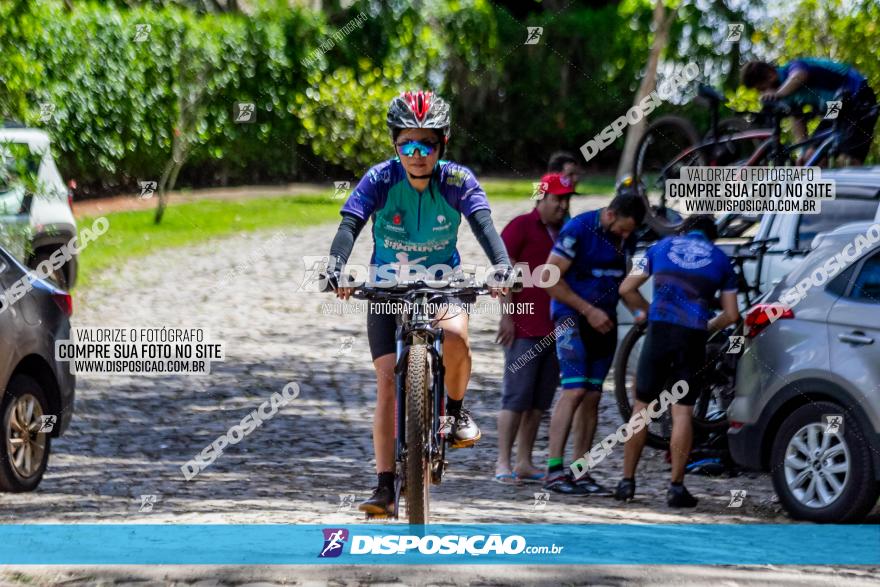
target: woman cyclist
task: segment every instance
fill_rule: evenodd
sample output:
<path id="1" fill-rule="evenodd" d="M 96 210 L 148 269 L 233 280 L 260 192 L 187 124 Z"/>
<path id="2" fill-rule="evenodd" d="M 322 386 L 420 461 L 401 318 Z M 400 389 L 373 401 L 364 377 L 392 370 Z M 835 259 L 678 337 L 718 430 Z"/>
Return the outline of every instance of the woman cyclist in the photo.
<path id="1" fill-rule="evenodd" d="M 458 230 L 462 214 L 466 217 L 476 238 L 494 266 L 505 267 L 502 277 L 508 277 L 510 264 L 503 242 L 494 228 L 486 195 L 470 170 L 458 164 L 441 159 L 450 135 L 449 105 L 442 98 L 426 91 L 404 92 L 392 100 L 386 117 L 396 156 L 373 167 L 366 173 L 341 209 L 342 220 L 331 246 L 328 272 L 337 297 L 348 300 L 352 288 L 340 287 L 337 279 L 359 233 L 371 217 L 374 246 L 371 263 L 374 267 L 407 265 L 429 267 L 436 264 L 459 267 L 461 263 L 456 247 Z M 360 504 L 359 509 L 369 514 L 393 515 L 394 493 L 395 329 L 396 315 L 380 312 L 381 306 L 371 303 L 368 310 L 367 333 L 377 380 L 378 393 L 373 425 L 373 438 L 378 484 L 370 498 Z M 453 304 L 441 310 L 445 335 L 443 344 L 447 414 L 455 418 L 450 440 L 454 448 L 473 446 L 482 434 L 462 405 L 471 370 L 471 361 L 467 329 L 468 316 L 461 306 Z M 507 291 L 500 288 L 492 291 L 493 298 Z"/>

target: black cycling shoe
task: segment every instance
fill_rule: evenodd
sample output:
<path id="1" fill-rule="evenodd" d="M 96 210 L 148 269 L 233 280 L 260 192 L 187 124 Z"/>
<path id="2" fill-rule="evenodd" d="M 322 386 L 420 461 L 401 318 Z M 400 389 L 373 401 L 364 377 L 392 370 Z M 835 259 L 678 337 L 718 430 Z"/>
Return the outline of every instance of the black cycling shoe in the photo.
<path id="1" fill-rule="evenodd" d="M 586 489 L 589 495 L 604 496 L 609 496 L 613 495 L 612 491 L 597 482 L 589 474 L 585 474 L 578 479 L 573 480 L 576 485 L 585 489 Z"/>
<path id="2" fill-rule="evenodd" d="M 452 444 L 452 448 L 463 448 L 473 446 L 481 437 L 481 431 L 471 418 L 469 413 L 466 409 L 462 408 L 458 416 L 455 420 L 451 436 Z"/>
<path id="3" fill-rule="evenodd" d="M 360 504 L 357 508 L 361 511 L 371 515 L 384 515 L 389 516 L 394 514 L 394 487 L 380 486 L 375 488 L 371 497 Z"/>
<path id="4" fill-rule="evenodd" d="M 696 506 L 699 500 L 692 495 L 691 495 L 684 485 L 677 485 L 679 486 L 670 485 L 670 486 L 667 492 L 667 503 L 669 507 L 682 508 L 691 508 Z"/>
<path id="5" fill-rule="evenodd" d="M 635 480 L 623 479 L 618 483 L 614 496 L 616 500 L 627 502 L 631 501 L 634 497 L 636 487 Z"/>
<path id="6" fill-rule="evenodd" d="M 563 473 L 558 473 L 550 478 L 548 475 L 548 481 L 543 485 L 543 489 L 566 495 L 581 496 L 587 496 L 591 494 L 586 488 L 579 485 L 570 477 Z"/>

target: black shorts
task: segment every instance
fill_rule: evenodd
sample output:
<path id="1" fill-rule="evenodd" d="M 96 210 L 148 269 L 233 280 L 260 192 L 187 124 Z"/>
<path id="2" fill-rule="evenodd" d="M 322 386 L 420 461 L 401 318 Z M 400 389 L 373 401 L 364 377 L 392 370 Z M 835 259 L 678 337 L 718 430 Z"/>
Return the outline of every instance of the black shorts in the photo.
<path id="1" fill-rule="evenodd" d="M 844 103 L 837 120 L 840 137 L 839 148 L 840 152 L 862 161 L 866 159 L 873 140 L 874 131 L 878 118 L 878 114 L 869 115 L 871 109 L 877 105 L 876 95 L 868 85 L 864 84 L 854 96 L 850 96 Z M 831 128 L 835 120 L 828 119 L 821 121 L 814 134 Z"/>
<path id="2" fill-rule="evenodd" d="M 649 323 L 639 359 L 636 383 L 636 396 L 639 401 L 650 403 L 658 398 L 663 390 L 671 390 L 671 386 L 679 380 L 685 380 L 688 385 L 688 393 L 676 403 L 692 407 L 699 396 L 700 384 L 699 382 L 706 364 L 706 347 L 709 332 L 665 322 L 653 322 Z"/>
<path id="3" fill-rule="evenodd" d="M 374 360 L 381 356 L 388 354 L 396 354 L 396 329 L 398 322 L 399 314 L 387 311 L 389 305 L 371 301 L 368 306 L 367 321 L 367 335 L 372 358 Z M 468 303 L 457 299 L 450 299 L 449 304 L 453 307 L 453 311 L 468 311 Z M 442 320 L 438 325 L 442 327 Z"/>

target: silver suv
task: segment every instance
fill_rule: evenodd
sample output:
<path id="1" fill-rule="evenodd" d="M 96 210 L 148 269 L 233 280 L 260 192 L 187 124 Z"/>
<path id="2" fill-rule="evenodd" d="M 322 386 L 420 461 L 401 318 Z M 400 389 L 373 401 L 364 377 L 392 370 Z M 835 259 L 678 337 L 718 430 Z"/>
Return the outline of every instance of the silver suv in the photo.
<path id="1" fill-rule="evenodd" d="M 770 291 L 764 302 L 753 307 L 746 315 L 746 344 L 737 369 L 736 396 L 729 409 L 729 447 L 734 460 L 745 467 L 769 471 L 780 502 L 793 517 L 821 522 L 843 522 L 860 520 L 875 506 L 880 488 L 880 294 L 880 225 L 871 222 L 846 225 L 832 232 L 818 235 L 812 242 L 812 251 Z M 834 270 L 834 258 L 844 250 L 849 257 L 861 248 L 858 258 L 841 262 Z M 780 299 L 791 307 L 787 310 L 773 303 Z M 789 297 L 793 288 L 804 296 Z"/>
<path id="2" fill-rule="evenodd" d="M 42 130 L 13 126 L 6 122 L 0 129 L 0 210 L 0 243 L 19 260 L 32 269 L 73 238 L 78 233 L 71 207 L 71 197 L 52 156 L 49 136 Z M 49 277 L 64 290 L 74 286 L 77 272 L 77 258 L 76 255 Z M 30 177 L 32 181 L 21 181 L 22 171 Z"/>

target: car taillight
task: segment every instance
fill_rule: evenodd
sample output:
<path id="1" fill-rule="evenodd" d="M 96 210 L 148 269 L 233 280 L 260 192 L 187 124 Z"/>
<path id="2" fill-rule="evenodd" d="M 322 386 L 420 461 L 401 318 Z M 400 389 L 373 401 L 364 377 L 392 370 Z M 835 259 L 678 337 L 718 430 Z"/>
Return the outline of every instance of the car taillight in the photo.
<path id="1" fill-rule="evenodd" d="M 791 319 L 795 317 L 791 308 L 778 304 L 758 304 L 748 311 L 745 318 L 745 333 L 747 338 L 753 338 L 762 332 L 771 324 L 779 319 Z"/>
<path id="2" fill-rule="evenodd" d="M 745 423 L 734 421 L 730 421 L 729 424 L 729 429 L 736 430 L 743 428 L 744 424 Z"/>
<path id="3" fill-rule="evenodd" d="M 70 317 L 73 311 L 72 302 L 72 296 L 67 293 L 60 292 L 52 294 L 53 299 L 60 309 L 64 312 L 66 316 Z"/>

